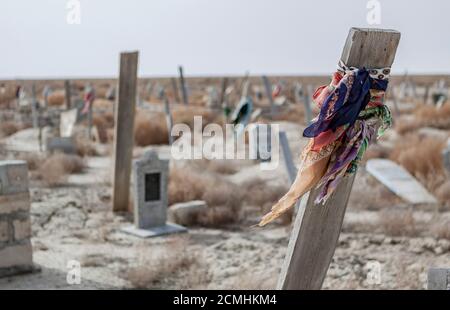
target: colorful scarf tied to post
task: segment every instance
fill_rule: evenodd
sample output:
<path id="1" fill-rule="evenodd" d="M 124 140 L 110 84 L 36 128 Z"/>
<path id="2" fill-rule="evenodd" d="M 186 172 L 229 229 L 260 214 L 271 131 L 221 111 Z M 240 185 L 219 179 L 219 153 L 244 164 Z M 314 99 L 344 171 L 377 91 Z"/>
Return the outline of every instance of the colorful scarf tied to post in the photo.
<path id="1" fill-rule="evenodd" d="M 384 103 L 385 92 L 388 86 L 389 68 L 379 69 L 359 69 L 346 66 L 341 62 L 333 76 L 330 85 L 319 87 L 313 95 L 313 99 L 320 109 L 320 113 L 304 131 L 303 136 L 311 139 L 301 155 L 302 162 L 296 178 L 289 191 L 272 208 L 270 212 L 263 217 L 258 226 L 263 226 L 277 218 L 293 206 L 302 195 L 316 187 L 322 186 L 320 192 L 315 201 L 316 204 L 324 204 L 335 190 L 342 178 L 356 172 L 359 163 L 369 144 L 373 139 L 382 135 L 387 128 L 391 126 L 392 119 L 390 111 Z"/>

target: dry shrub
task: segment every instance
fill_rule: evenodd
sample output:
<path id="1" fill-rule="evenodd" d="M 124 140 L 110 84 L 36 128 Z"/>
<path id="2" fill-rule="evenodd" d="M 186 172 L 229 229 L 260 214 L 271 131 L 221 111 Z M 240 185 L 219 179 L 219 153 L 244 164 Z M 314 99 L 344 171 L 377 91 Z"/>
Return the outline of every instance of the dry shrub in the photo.
<path id="1" fill-rule="evenodd" d="M 16 99 L 16 86 L 5 86 L 4 88 L 4 92 L 0 92 L 0 106 L 5 107 L 6 107 L 12 104 Z"/>
<path id="2" fill-rule="evenodd" d="M 135 141 L 136 145 L 141 146 L 168 144 L 168 131 L 165 118 L 162 112 L 152 116 L 144 115 L 138 113 L 135 121 L 134 136 Z"/>
<path id="3" fill-rule="evenodd" d="M 447 180 L 439 186 L 436 189 L 435 193 L 440 202 L 447 204 L 445 205 L 450 205 L 450 180 Z"/>
<path id="4" fill-rule="evenodd" d="M 174 124 L 184 124 L 188 125 L 192 129 L 194 129 L 194 116 L 202 116 L 202 126 L 203 128 L 207 125 L 211 123 L 219 124 L 219 125 L 223 124 L 223 118 L 222 116 L 211 111 L 203 108 L 197 107 L 181 107 L 171 112 L 172 114 Z"/>
<path id="5" fill-rule="evenodd" d="M 362 162 L 365 163 L 370 159 L 379 158 L 389 158 L 390 153 L 391 149 L 388 148 L 380 145 L 381 144 L 373 144 L 372 146 L 371 144 L 365 153 Z"/>
<path id="6" fill-rule="evenodd" d="M 419 107 L 415 113 L 418 123 L 422 124 L 422 127 L 428 126 L 440 129 L 450 129 L 450 104 L 445 104 L 440 108 L 430 105 L 426 105 Z"/>
<path id="7" fill-rule="evenodd" d="M 44 181 L 47 185 L 52 186 L 56 186 L 61 184 L 66 181 L 68 175 L 74 173 L 79 173 L 83 171 L 84 167 L 84 163 L 82 159 L 78 156 L 74 155 L 69 155 L 61 153 L 56 153 L 48 157 L 38 169 L 38 178 Z"/>
<path id="8" fill-rule="evenodd" d="M 285 186 L 269 186 L 262 180 L 258 178 L 254 178 L 244 182 L 241 186 L 241 188 L 245 189 L 245 193 L 244 200 L 247 205 L 260 207 L 261 211 L 265 211 L 276 203 L 289 189 Z"/>
<path id="9" fill-rule="evenodd" d="M 1 121 L 0 124 L 0 137 L 6 137 L 11 135 L 15 133 L 21 129 L 22 128 L 13 121 Z"/>
<path id="10" fill-rule="evenodd" d="M 379 222 L 380 226 L 385 234 L 392 236 L 407 236 L 414 237 L 418 235 L 418 231 L 416 227 L 416 222 L 413 216 L 413 212 L 410 210 L 393 210 L 385 209 L 380 212 L 379 218 Z"/>
<path id="11" fill-rule="evenodd" d="M 208 206 L 208 211 L 197 218 L 193 219 L 191 225 L 199 224 L 206 226 L 216 226 L 236 222 L 239 218 L 243 194 L 241 189 L 232 183 L 222 179 L 216 175 L 209 175 L 188 167 L 174 167 L 170 172 L 168 193 L 169 191 L 169 204 L 184 202 L 195 200 L 204 200 Z"/>
<path id="12" fill-rule="evenodd" d="M 62 106 L 65 102 L 65 92 L 62 90 L 58 91 L 56 91 L 50 94 L 48 97 L 47 101 L 49 106 Z"/>
<path id="13" fill-rule="evenodd" d="M 114 128 L 114 117 L 112 112 L 108 112 L 106 113 L 98 114 L 94 116 L 92 121 L 94 126 L 96 127 L 99 135 L 100 142 L 103 143 L 108 143 L 109 141 L 108 130 Z"/>
<path id="14" fill-rule="evenodd" d="M 78 136 L 76 139 L 75 143 L 76 151 L 77 155 L 82 157 L 89 156 L 94 156 L 98 155 L 98 154 L 97 150 L 92 142 L 85 138 Z"/>
<path id="15" fill-rule="evenodd" d="M 286 108 L 283 109 L 283 111 L 273 116 L 273 120 L 276 121 L 286 121 L 293 122 L 299 124 L 304 124 L 305 122 L 305 114 L 303 106 L 299 104 L 295 104 L 297 105 L 290 105 Z"/>
<path id="16" fill-rule="evenodd" d="M 180 238 L 173 240 L 169 240 L 169 247 L 163 251 L 156 252 L 143 244 L 135 249 L 138 254 L 138 262 L 136 266 L 131 268 L 124 273 L 123 277 L 129 281 L 133 287 L 139 289 L 160 288 L 167 287 L 171 277 L 181 278 L 176 283 L 178 289 L 189 289 L 204 284 L 209 281 L 209 277 L 207 265 L 203 258 L 198 252 L 190 251 L 186 251 L 186 240 Z"/>
<path id="17" fill-rule="evenodd" d="M 442 151 L 445 145 L 444 141 L 436 138 L 428 137 L 422 138 L 417 135 L 409 134 L 399 141 L 390 156 L 390 159 L 400 164 L 426 186 L 430 190 L 434 192 L 439 184 L 436 184 L 436 181 L 443 180 L 444 171 L 442 157 Z"/>
<path id="18" fill-rule="evenodd" d="M 436 238 L 446 239 L 450 240 L 450 222 L 448 221 L 442 220 L 442 221 L 435 223 L 431 229 L 433 234 Z"/>
<path id="19" fill-rule="evenodd" d="M 229 160 L 213 160 L 203 159 L 201 160 L 195 160 L 194 163 L 195 166 L 200 168 L 201 169 L 205 169 L 209 171 L 221 174 L 232 175 L 230 174 L 235 174 L 238 170 L 235 163 L 233 161 Z"/>
<path id="20" fill-rule="evenodd" d="M 18 156 L 18 159 L 23 160 L 27 162 L 28 168 L 30 171 L 34 171 L 38 169 L 42 164 L 44 160 L 45 159 L 38 154 L 36 153 L 23 153 Z"/>
<path id="21" fill-rule="evenodd" d="M 450 129 L 450 104 L 446 104 L 440 108 L 430 105 L 423 105 L 415 110 L 414 115 L 414 119 L 404 119 L 400 118 L 395 124 L 395 128 L 398 133 L 403 135 L 416 130 L 422 127 L 429 127 L 446 130 Z"/>

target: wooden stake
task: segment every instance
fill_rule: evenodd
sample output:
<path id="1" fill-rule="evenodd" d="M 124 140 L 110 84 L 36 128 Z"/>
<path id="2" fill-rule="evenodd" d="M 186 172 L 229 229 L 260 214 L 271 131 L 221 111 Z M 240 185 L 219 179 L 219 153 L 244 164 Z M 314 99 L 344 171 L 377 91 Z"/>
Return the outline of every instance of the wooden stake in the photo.
<path id="1" fill-rule="evenodd" d="M 65 93 L 66 109 L 71 109 L 71 89 L 70 82 L 69 80 L 65 80 L 65 84 L 64 82 L 65 88 Z"/>
<path id="2" fill-rule="evenodd" d="M 114 160 L 113 164 L 114 169 L 113 176 L 113 212 L 123 212 L 128 210 L 129 199 L 130 181 L 132 154 L 134 143 L 133 133 L 134 131 L 135 106 L 136 102 L 137 82 L 138 56 L 138 52 L 131 52 L 129 53 L 122 53 L 120 57 L 120 70 L 118 94 L 115 109 L 115 124 L 114 147 Z"/>
<path id="3" fill-rule="evenodd" d="M 180 82 L 181 85 L 180 86 L 182 91 L 183 103 L 186 105 L 188 105 L 188 98 L 187 91 L 185 83 L 185 81 L 183 73 L 183 67 L 181 66 L 178 67 L 179 72 Z"/>
<path id="4" fill-rule="evenodd" d="M 278 283 L 278 289 L 320 289 L 324 280 L 336 248 L 345 212 L 354 179 L 354 175 L 343 179 L 333 194 L 324 205 L 315 205 L 314 201 L 321 190 L 317 188 L 310 192 L 306 206 L 300 208 L 297 214 L 288 247 L 287 252 Z M 388 67 L 392 65 L 400 38 L 400 33 L 392 30 L 369 29 L 351 28 L 341 57 L 346 65 L 355 67 L 378 68 Z"/>
<path id="5" fill-rule="evenodd" d="M 170 109 L 170 107 L 168 99 L 165 93 L 165 91 L 163 96 L 164 98 L 165 111 L 166 117 L 166 121 L 168 132 L 168 137 L 169 145 L 172 145 L 173 141 L 173 137 L 171 136 L 171 132 L 173 125 L 173 121 Z"/>
<path id="6" fill-rule="evenodd" d="M 270 112 L 272 116 L 274 113 L 274 101 L 272 95 L 272 86 L 267 76 L 263 75 L 262 78 L 266 93 L 267 96 L 270 104 Z"/>

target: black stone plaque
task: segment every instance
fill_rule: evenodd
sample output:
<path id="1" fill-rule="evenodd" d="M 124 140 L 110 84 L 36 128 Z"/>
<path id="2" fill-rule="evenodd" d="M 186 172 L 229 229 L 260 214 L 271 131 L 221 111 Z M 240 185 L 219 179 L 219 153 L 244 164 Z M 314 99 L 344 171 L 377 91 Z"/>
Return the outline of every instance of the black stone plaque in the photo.
<path id="1" fill-rule="evenodd" d="M 145 174 L 145 200 L 146 202 L 151 201 L 155 201 L 160 200 L 160 182 L 161 174 L 159 173 L 147 173 L 149 174 Z"/>

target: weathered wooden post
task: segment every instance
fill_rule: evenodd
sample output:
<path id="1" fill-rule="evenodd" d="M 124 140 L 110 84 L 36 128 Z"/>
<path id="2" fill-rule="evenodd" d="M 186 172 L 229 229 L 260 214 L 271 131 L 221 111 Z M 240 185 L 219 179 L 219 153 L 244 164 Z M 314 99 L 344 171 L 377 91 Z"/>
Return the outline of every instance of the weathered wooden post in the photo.
<path id="1" fill-rule="evenodd" d="M 228 78 L 226 77 L 225 76 L 222 80 L 221 86 L 221 90 L 219 100 L 219 104 L 222 105 L 224 104 L 226 94 L 226 90 L 228 85 Z"/>
<path id="2" fill-rule="evenodd" d="M 181 66 L 178 67 L 179 72 L 180 84 L 181 84 L 180 86 L 182 91 L 183 103 L 186 105 L 188 105 L 188 98 L 187 91 L 186 87 L 185 82 L 183 71 L 183 67 Z"/>
<path id="3" fill-rule="evenodd" d="M 274 101 L 272 95 L 272 86 L 267 76 L 263 75 L 262 78 L 264 86 L 270 105 L 270 112 L 272 116 L 274 113 Z"/>
<path id="4" fill-rule="evenodd" d="M 65 93 L 66 109 L 71 109 L 71 89 L 70 82 L 69 80 L 65 80 L 64 84 L 65 88 Z"/>
<path id="5" fill-rule="evenodd" d="M 115 125 L 114 144 L 113 201 L 113 212 L 127 211 L 129 202 L 130 180 L 132 156 L 134 141 L 133 135 L 135 111 L 137 84 L 138 52 L 131 52 L 127 53 L 122 53 L 120 57 L 120 67 L 118 97 L 115 107 Z"/>
<path id="6" fill-rule="evenodd" d="M 172 145 L 173 141 L 173 136 L 172 138 L 171 132 L 173 125 L 173 121 L 170 109 L 170 107 L 168 99 L 165 93 L 165 91 L 163 95 L 164 103 L 164 107 L 165 111 L 167 128 L 168 132 L 168 137 L 169 145 Z"/>
<path id="7" fill-rule="evenodd" d="M 320 289 L 322 285 L 336 248 L 345 212 L 355 175 L 343 179 L 335 191 L 324 205 L 315 205 L 314 201 L 319 193 L 321 188 L 314 189 L 310 192 L 306 205 L 299 208 L 292 231 L 285 259 L 278 282 L 277 289 Z M 390 67 L 392 65 L 400 38 L 400 33 L 392 30 L 371 29 L 351 28 L 342 54 L 341 59 L 346 65 L 355 67 L 378 68 Z"/>
<path id="8" fill-rule="evenodd" d="M 38 128 L 38 106 L 38 102 L 36 96 L 36 87 L 34 83 L 32 86 L 31 96 L 32 96 L 31 106 L 32 112 L 32 118 L 33 128 Z"/>
<path id="9" fill-rule="evenodd" d="M 180 101 L 178 90 L 177 83 L 175 78 L 171 78 L 171 82 L 174 95 L 174 98 L 175 102 L 179 103 Z"/>
<path id="10" fill-rule="evenodd" d="M 312 116 L 311 104 L 312 100 L 312 91 L 313 93 L 312 86 L 310 85 L 308 85 L 305 90 L 304 93 L 303 102 L 305 110 L 305 120 L 307 125 L 309 125 L 310 124 L 313 117 Z"/>

